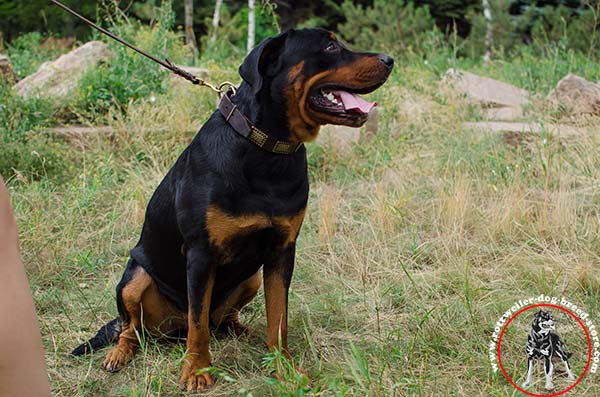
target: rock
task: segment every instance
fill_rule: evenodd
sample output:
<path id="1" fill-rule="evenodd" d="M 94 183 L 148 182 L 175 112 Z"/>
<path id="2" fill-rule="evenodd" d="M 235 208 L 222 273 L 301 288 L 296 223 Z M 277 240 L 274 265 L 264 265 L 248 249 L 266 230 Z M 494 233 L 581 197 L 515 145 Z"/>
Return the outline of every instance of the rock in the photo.
<path id="1" fill-rule="evenodd" d="M 56 61 L 48 62 L 41 65 L 37 72 L 25 78 L 15 85 L 15 89 L 18 94 L 26 98 L 36 95 L 59 100 L 67 98 L 76 91 L 78 81 L 86 70 L 100 61 L 109 57 L 110 53 L 106 44 L 99 41 L 91 41 L 59 57 Z"/>
<path id="2" fill-rule="evenodd" d="M 346 126 L 332 125 L 323 125 L 321 128 L 317 138 L 317 142 L 333 152 L 333 153 L 346 154 L 352 150 L 352 146 L 360 141 L 361 132 L 359 128 L 354 128 Z"/>
<path id="3" fill-rule="evenodd" d="M 445 74 L 444 81 L 460 93 L 465 95 L 472 102 L 488 107 L 520 107 L 528 103 L 530 95 L 528 91 L 500 81 L 485 77 L 482 77 L 468 72 L 455 69 L 449 69 Z"/>
<path id="4" fill-rule="evenodd" d="M 0 78 L 10 83 L 12 86 L 17 80 L 16 74 L 15 74 L 9 59 L 7 56 L 0 54 Z"/>
<path id="5" fill-rule="evenodd" d="M 584 135 L 587 131 L 584 129 L 566 125 L 554 124 L 526 123 L 524 122 L 468 122 L 463 123 L 463 127 L 483 132 L 498 132 L 521 133 L 536 133 L 546 132 L 558 136 L 565 136 Z"/>
<path id="6" fill-rule="evenodd" d="M 485 115 L 487 120 L 502 121 L 506 121 L 517 120 L 523 118 L 524 114 L 522 108 L 518 107 L 494 107 L 485 109 Z"/>
<path id="7" fill-rule="evenodd" d="M 571 115 L 586 114 L 600 115 L 600 85 L 589 81 L 579 76 L 573 74 L 569 74 L 558 82 L 556 88 L 551 91 L 547 98 L 550 104 Z"/>

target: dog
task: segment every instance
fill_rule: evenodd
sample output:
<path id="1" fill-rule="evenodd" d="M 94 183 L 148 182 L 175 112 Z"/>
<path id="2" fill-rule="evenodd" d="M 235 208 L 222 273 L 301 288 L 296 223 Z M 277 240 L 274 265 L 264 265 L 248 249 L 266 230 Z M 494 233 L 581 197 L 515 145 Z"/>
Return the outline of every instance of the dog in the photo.
<path id="1" fill-rule="evenodd" d="M 533 372 L 533 367 L 536 360 L 544 359 L 545 381 L 545 387 L 549 390 L 553 388 L 553 384 L 552 379 L 554 367 L 552 360 L 552 356 L 557 356 L 564 364 L 566 368 L 568 378 L 571 380 L 575 379 L 568 361 L 572 354 L 567 352 L 566 347 L 559 335 L 555 333 L 555 325 L 553 317 L 551 313 L 541 310 L 536 313 L 532 322 L 532 328 L 529 334 L 525 350 L 528 358 L 528 367 L 527 378 L 521 387 L 526 388 L 531 384 Z"/>
<path id="2" fill-rule="evenodd" d="M 271 350 L 280 349 L 290 358 L 287 338 L 288 292 L 294 267 L 296 241 L 304 218 L 309 192 L 305 143 L 315 140 L 321 125 L 330 124 L 358 127 L 366 122 L 370 109 L 377 104 L 365 101 L 358 95 L 370 93 L 384 84 L 393 69 L 394 59 L 384 54 L 351 51 L 330 32 L 322 29 L 303 29 L 289 31 L 265 40 L 250 52 L 238 69 L 243 81 L 239 87 L 223 96 L 219 106 L 165 176 L 149 201 L 139 242 L 132 250 L 121 280 L 116 287 L 116 300 L 119 316 L 101 328 L 93 338 L 73 350 L 72 355 L 82 355 L 117 341 L 116 345 L 107 354 L 102 366 L 109 372 L 119 371 L 132 358 L 139 345 L 137 334 L 142 326 L 153 335 L 168 335 L 183 330 L 186 334 L 186 355 L 182 366 L 180 386 L 189 392 L 204 391 L 214 383 L 210 374 L 203 370 L 211 365 L 209 346 L 210 328 L 227 329 L 238 335 L 246 329 L 238 320 L 238 312 L 254 298 L 262 283 L 266 302 L 267 330 L 266 345 Z"/>

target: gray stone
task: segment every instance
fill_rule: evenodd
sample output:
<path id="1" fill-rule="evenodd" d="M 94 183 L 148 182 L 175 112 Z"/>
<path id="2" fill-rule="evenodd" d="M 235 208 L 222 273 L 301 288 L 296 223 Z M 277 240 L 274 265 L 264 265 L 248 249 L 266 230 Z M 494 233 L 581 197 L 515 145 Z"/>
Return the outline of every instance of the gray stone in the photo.
<path id="1" fill-rule="evenodd" d="M 54 61 L 44 63 L 40 67 L 37 72 L 25 78 L 15 85 L 15 91 L 20 95 L 26 98 L 37 96 L 50 98 L 58 100 L 64 99 L 70 96 L 76 91 L 78 82 L 86 70 L 96 64 L 101 60 L 106 59 L 110 57 L 110 51 L 105 43 L 98 41 L 93 41 L 85 44 L 60 57 Z"/>
<path id="2" fill-rule="evenodd" d="M 558 82 L 556 88 L 549 93 L 547 99 L 551 105 L 570 115 L 587 114 L 600 115 L 600 85 L 589 81 L 579 76 L 573 74 L 569 74 Z"/>
<path id="3" fill-rule="evenodd" d="M 528 91 L 500 81 L 489 78 L 476 75 L 472 73 L 455 69 L 449 69 L 444 76 L 444 81 L 458 92 L 465 95 L 469 101 L 488 107 L 520 107 L 528 103 L 530 95 Z"/>

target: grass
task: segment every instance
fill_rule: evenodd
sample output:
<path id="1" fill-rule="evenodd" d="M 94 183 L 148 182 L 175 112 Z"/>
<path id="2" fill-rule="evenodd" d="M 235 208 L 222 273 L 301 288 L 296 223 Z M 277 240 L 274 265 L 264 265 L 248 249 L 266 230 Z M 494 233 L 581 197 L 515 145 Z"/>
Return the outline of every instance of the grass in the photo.
<path id="1" fill-rule="evenodd" d="M 268 354 L 264 346 L 265 318 L 262 292 L 243 312 L 242 319 L 254 330 L 247 337 L 211 337 L 211 349 L 218 382 L 209 396 L 291 396 L 310 395 L 337 396 L 470 395 L 492 396 L 519 395 L 499 373 L 493 374 L 488 359 L 488 345 L 496 320 L 518 299 L 545 294 L 565 297 L 587 310 L 600 326 L 600 214 L 600 138 L 591 126 L 586 134 L 568 140 L 535 134 L 518 147 L 508 146 L 500 135 L 484 135 L 461 126 L 472 115 L 464 100 L 438 89 L 439 74 L 424 64 L 399 65 L 388 84 L 371 96 L 382 103 L 378 136 L 348 153 L 338 153 L 317 143 L 308 145 L 312 188 L 306 220 L 299 239 L 296 269 L 290 295 L 290 344 L 295 360 L 313 379 L 312 387 L 291 374 L 281 383 L 268 377 L 279 358 Z M 64 170 L 59 176 L 51 171 L 34 176 L 22 171 L 8 181 L 21 234 L 21 246 L 39 316 L 54 396 L 175 396 L 184 346 L 162 344 L 143 336 L 142 348 L 132 363 L 116 375 L 100 370 L 104 350 L 82 360 L 70 357 L 67 352 L 117 315 L 113 292 L 141 229 L 146 204 L 155 187 L 213 109 L 216 98 L 207 90 L 187 87 L 167 90 L 154 101 L 145 98 L 128 104 L 126 116 L 107 117 L 116 132 L 112 137 L 93 137 L 75 146 L 50 137 Z M 600 384 L 595 376 L 585 377 L 573 395 L 600 395 Z M 217 64 L 209 64 L 211 81 L 237 80 L 234 65 L 222 72 Z M 524 348 L 527 322 L 514 324 L 514 352 Z M 494 77 L 508 65 L 499 61 L 477 71 Z M 510 368 L 523 377 L 525 365 L 517 360 Z M 572 358 L 576 373 L 581 370 L 581 353 Z M 581 344 L 570 338 L 572 351 L 578 352 Z M 545 121 L 547 114 L 538 111 L 535 117 Z M 565 323 L 563 331 L 569 335 L 571 325 Z M 539 383 L 532 390 L 543 392 Z"/>

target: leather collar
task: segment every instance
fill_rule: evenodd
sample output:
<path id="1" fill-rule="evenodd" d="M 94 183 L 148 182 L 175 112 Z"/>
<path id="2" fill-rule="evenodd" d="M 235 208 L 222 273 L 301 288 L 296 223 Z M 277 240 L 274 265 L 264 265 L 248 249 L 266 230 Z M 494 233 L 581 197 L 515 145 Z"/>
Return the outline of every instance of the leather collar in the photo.
<path id="1" fill-rule="evenodd" d="M 226 120 L 236 132 L 264 150 L 272 153 L 289 155 L 294 153 L 302 147 L 303 143 L 297 143 L 286 141 L 278 140 L 267 134 L 256 127 L 251 122 L 237 107 L 231 100 L 231 96 L 233 96 L 233 90 L 230 90 L 223 94 L 218 106 L 219 110 Z"/>

